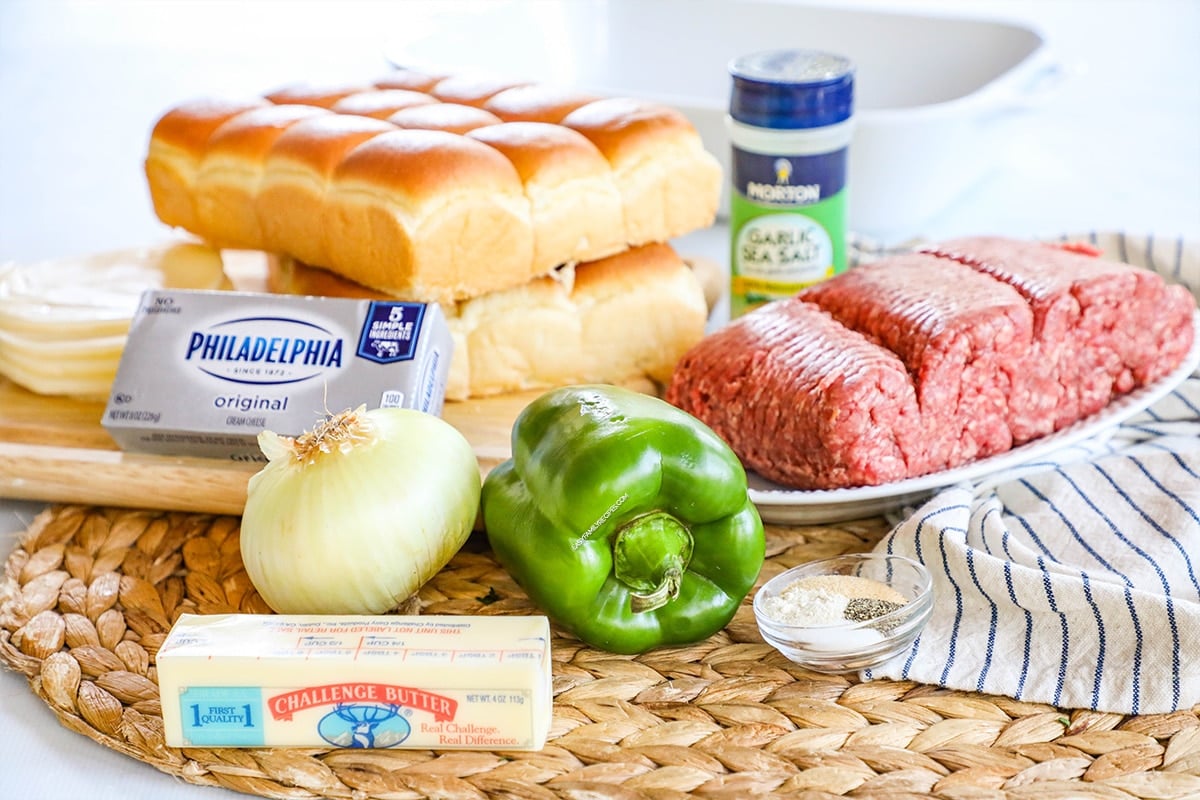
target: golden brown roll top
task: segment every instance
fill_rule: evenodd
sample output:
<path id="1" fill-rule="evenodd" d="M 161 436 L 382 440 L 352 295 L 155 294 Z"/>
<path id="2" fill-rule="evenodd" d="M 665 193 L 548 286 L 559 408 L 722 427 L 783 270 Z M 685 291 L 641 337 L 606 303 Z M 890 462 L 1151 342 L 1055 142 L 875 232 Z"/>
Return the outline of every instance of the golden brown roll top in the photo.
<path id="1" fill-rule="evenodd" d="M 542 122 L 559 124 L 571 111 L 602 98 L 575 90 L 549 85 L 533 84 L 506 89 L 490 97 L 482 107 L 507 121 L 519 121 Z"/>
<path id="2" fill-rule="evenodd" d="M 463 74 L 447 76 L 427 90 L 433 96 L 444 102 L 475 106 L 481 106 L 489 99 L 504 90 L 528 84 L 530 82 L 483 74 Z"/>
<path id="3" fill-rule="evenodd" d="M 304 119 L 291 126 L 276 139 L 266 156 L 262 178 L 254 205 L 262 234 L 262 249 L 270 251 L 287 251 L 308 263 L 321 264 L 331 263 L 324 216 L 329 182 L 335 169 L 351 149 L 373 137 L 397 128 L 384 121 L 362 116 L 327 114 Z"/>
<path id="4" fill-rule="evenodd" d="M 436 130 L 453 133 L 464 134 L 481 127 L 501 123 L 501 119 L 488 111 L 474 106 L 454 103 L 437 103 L 402 109 L 388 116 L 388 121 L 400 128 L 422 130 Z"/>
<path id="5" fill-rule="evenodd" d="M 622 202 L 608 161 L 588 139 L 570 128 L 535 122 L 515 122 L 481 127 L 471 132 L 469 136 L 499 151 L 515 166 L 529 202 L 534 244 L 532 275 L 544 274 L 564 262 L 589 261 L 619 252 L 626 248 Z"/>
<path id="6" fill-rule="evenodd" d="M 565 263 L 599 258 L 629 247 L 664 241 L 713 222 L 720 193 L 720 168 L 681 113 L 652 103 L 618 99 L 593 100 L 582 93 L 480 78 L 437 78 L 398 70 L 393 88 L 382 80 L 368 86 L 293 86 L 270 94 L 278 103 L 181 107 L 168 112 L 155 128 L 145 169 L 160 217 L 220 246 L 280 251 L 327 268 L 372 287 L 426 301 L 459 299 L 519 284 Z M 429 95 L 410 88 L 432 81 Z M 560 118 L 558 123 L 525 121 Z"/>
<path id="7" fill-rule="evenodd" d="M 231 118 L 214 130 L 209 139 L 195 177 L 194 188 L 196 223 L 205 238 L 218 246 L 252 248 L 259 247 L 264 242 L 256 206 L 257 196 L 267 153 L 278 138 L 292 125 L 304 119 L 332 113 L 319 107 L 304 105 L 269 105 L 246 111 Z"/>
<path id="8" fill-rule="evenodd" d="M 449 76 L 439 73 L 431 73 L 409 68 L 397 68 L 383 77 L 374 81 L 373 86 L 382 89 L 403 89 L 424 92 L 429 92 L 438 82 Z"/>
<path id="9" fill-rule="evenodd" d="M 268 105 L 266 100 L 245 101 L 198 99 L 181 104 L 164 114 L 153 128 L 145 165 L 153 206 L 160 219 L 169 225 L 195 230 L 199 227 L 195 214 L 194 191 L 195 176 L 199 165 L 205 154 L 209 138 L 216 129 L 229 119 L 249 109 Z"/>
<path id="10" fill-rule="evenodd" d="M 521 283 L 533 277 L 533 239 L 528 204 L 519 175 L 511 163 L 496 150 L 467 137 L 442 131 L 398 130 L 375 137 L 351 150 L 334 171 L 326 196 L 324 224 L 328 234 L 332 269 L 360 283 L 416 299 L 441 301 L 471 296 Z"/>
<path id="11" fill-rule="evenodd" d="M 371 89 L 373 90 L 354 93 L 341 98 L 331 106 L 330 110 L 340 114 L 351 114 L 385 119 L 400 110 L 411 107 L 438 103 L 439 101 L 426 93 L 401 89 Z"/>
<path id="12" fill-rule="evenodd" d="M 569 113 L 562 121 L 562 125 L 580 132 L 595 144 L 612 166 L 618 188 L 624 200 L 626 236 L 630 242 L 660 241 L 709 225 L 715 217 L 721 188 L 722 174 L 717 160 L 706 151 L 697 131 L 682 113 L 663 105 L 625 98 L 609 98 L 584 105 Z"/>
<path id="13" fill-rule="evenodd" d="M 309 82 L 301 82 L 278 88 L 264 95 L 267 100 L 276 104 L 288 104 L 311 105 L 328 109 L 345 97 L 376 88 L 368 84 L 324 84 Z"/>

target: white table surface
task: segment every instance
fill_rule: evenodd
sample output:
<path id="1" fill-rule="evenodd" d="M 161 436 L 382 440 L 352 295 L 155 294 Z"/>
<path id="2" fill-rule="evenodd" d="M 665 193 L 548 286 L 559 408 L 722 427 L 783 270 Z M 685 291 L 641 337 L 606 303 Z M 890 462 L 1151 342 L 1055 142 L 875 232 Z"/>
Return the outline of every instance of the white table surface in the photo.
<path id="1" fill-rule="evenodd" d="M 305 77 L 332 81 L 376 75 L 384 66 L 382 55 L 400 30 L 432 35 L 453 28 L 455 14 L 469 12 L 470 4 L 447 2 L 435 13 L 422 3 L 353 2 L 327 6 L 302 2 L 130 2 L 70 3 L 59 0 L 0 0 L 0 260 L 37 260 L 147 244 L 168 236 L 150 209 L 141 166 L 150 125 L 165 108 L 195 94 L 252 94 Z M 862 0 L 857 6 L 986 16 L 1028 22 L 1042 31 L 1071 74 L 1053 103 L 1032 113 L 1008 164 L 910 235 L 936 237 L 986 232 L 1025 236 L 1107 229 L 1200 239 L 1200 13 L 1200 4 L 1187 0 Z M 224 790 L 192 786 L 63 729 L 18 673 L 0 672 L 0 797 L 195 800 L 243 796 Z M 0 500 L 0 547 L 5 555 L 42 504 Z M 724 259 L 724 228 L 689 236 L 680 248 Z"/>

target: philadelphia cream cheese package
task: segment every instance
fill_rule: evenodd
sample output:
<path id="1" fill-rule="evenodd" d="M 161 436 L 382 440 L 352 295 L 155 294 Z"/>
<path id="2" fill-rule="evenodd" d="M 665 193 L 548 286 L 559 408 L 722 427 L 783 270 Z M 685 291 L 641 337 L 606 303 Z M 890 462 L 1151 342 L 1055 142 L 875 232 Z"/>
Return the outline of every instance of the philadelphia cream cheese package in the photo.
<path id="1" fill-rule="evenodd" d="M 440 416 L 453 344 L 443 313 L 437 304 L 232 292 L 183 290 L 148 290 L 141 296 L 101 423 L 122 450 L 263 462 L 256 436 L 264 429 L 292 437 L 311 429 L 325 416 L 361 406 L 410 408 Z"/>

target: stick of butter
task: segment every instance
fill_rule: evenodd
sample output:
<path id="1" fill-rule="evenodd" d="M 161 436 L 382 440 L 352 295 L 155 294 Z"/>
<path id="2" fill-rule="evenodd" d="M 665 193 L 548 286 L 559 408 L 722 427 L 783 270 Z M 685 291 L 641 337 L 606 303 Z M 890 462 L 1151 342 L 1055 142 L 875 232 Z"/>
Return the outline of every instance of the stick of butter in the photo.
<path id="1" fill-rule="evenodd" d="M 166 741 L 172 747 L 299 747 L 536 750 L 544 747 L 553 713 L 549 623 L 545 616 L 399 616 L 199 615 L 183 614 L 157 652 L 156 663 Z"/>

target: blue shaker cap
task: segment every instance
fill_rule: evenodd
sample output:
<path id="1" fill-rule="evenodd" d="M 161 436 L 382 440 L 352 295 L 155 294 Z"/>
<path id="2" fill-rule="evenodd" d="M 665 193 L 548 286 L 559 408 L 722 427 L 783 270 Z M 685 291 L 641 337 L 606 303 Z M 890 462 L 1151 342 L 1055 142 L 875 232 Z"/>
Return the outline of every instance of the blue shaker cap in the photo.
<path id="1" fill-rule="evenodd" d="M 847 57 L 814 50 L 772 50 L 739 57 L 730 62 L 729 69 L 733 82 L 730 104 L 730 114 L 734 120 L 748 125 L 765 128 L 798 129 L 821 127 L 843 122 L 853 115 L 854 65 Z"/>

